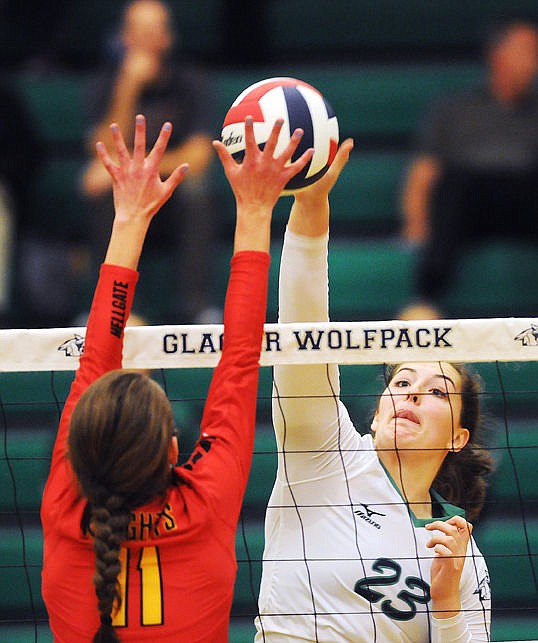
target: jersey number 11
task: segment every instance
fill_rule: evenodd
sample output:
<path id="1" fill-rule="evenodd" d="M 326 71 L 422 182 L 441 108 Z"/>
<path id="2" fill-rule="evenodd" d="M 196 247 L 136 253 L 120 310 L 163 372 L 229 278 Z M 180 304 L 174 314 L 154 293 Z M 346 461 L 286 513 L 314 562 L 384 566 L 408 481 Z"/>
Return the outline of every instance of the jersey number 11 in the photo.
<path id="1" fill-rule="evenodd" d="M 141 548 L 137 566 L 137 570 L 140 575 L 140 586 L 141 626 L 162 625 L 164 620 L 162 593 L 162 581 L 158 546 L 149 546 Z M 127 609 L 129 598 L 130 572 L 129 558 L 132 552 L 127 548 L 121 546 L 119 557 L 121 568 L 118 578 L 121 595 L 121 606 L 113 618 L 113 627 L 127 627 Z"/>

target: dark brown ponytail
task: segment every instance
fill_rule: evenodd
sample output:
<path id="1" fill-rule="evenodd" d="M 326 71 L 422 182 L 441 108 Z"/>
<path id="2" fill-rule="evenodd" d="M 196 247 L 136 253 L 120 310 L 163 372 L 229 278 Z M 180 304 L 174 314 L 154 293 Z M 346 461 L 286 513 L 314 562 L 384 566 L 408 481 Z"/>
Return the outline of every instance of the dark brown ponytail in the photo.
<path id="1" fill-rule="evenodd" d="M 124 508 L 122 499 L 118 496 L 110 495 L 104 505 L 92 507 L 91 516 L 91 522 L 94 539 L 94 549 L 96 556 L 96 572 L 94 578 L 95 591 L 97 595 L 101 624 L 93 639 L 93 643 L 115 643 L 119 640 L 112 625 L 112 619 L 113 609 L 121 607 L 121 597 L 118 579 L 121 568 L 119 556 L 121 543 L 125 540 L 130 517 L 130 512 Z"/>
<path id="2" fill-rule="evenodd" d="M 459 363 L 451 363 L 452 367 L 459 373 L 461 380 L 461 396 L 462 400 L 460 422 L 461 426 L 467 428 L 470 433 L 469 441 L 461 451 L 448 453 L 442 465 L 432 486 L 444 497 L 452 503 L 464 509 L 469 520 L 473 521 L 477 519 L 483 507 L 487 490 L 488 476 L 493 471 L 493 460 L 490 453 L 481 442 L 483 416 L 481 411 L 480 400 L 482 389 L 481 378 L 467 367 Z"/>
<path id="3" fill-rule="evenodd" d="M 120 546 L 126 538 L 132 510 L 164 494 L 170 481 L 169 448 L 175 429 L 171 406 L 164 392 L 157 383 L 141 373 L 130 371 L 112 371 L 103 376 L 91 385 L 81 397 L 72 414 L 68 443 L 71 462 L 82 491 L 89 502 L 81 528 L 93 535 L 96 566 L 94 581 L 101 623 L 93 639 L 94 643 L 114 643 L 120 641 L 112 625 L 112 617 L 121 600 L 118 578 L 120 571 Z"/>

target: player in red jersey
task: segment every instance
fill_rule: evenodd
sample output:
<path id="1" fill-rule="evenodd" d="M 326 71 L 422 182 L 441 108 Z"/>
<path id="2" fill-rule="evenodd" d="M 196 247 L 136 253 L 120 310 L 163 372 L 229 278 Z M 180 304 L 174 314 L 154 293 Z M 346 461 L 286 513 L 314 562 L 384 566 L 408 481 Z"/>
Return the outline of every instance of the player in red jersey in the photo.
<path id="1" fill-rule="evenodd" d="M 202 421 L 200 438 L 188 462 L 177 468 L 178 447 L 171 407 L 161 387 L 142 373 L 121 370 L 123 334 L 132 303 L 143 242 L 152 218 L 182 180 L 188 165 L 179 166 L 165 182 L 159 178 L 159 164 L 171 133 L 171 124 L 165 124 L 152 151 L 146 156 L 145 119 L 138 115 L 132 156 L 116 124 L 112 128 L 117 164 L 100 143 L 96 151 L 113 180 L 115 215 L 110 241 L 94 297 L 87 328 L 84 353 L 61 418 L 41 510 L 44 533 L 43 593 L 56 643 L 80 643 L 114 641 L 180 641 L 216 643 L 226 640 L 236 569 L 234 536 L 250 467 L 253 448 L 259 355 L 265 318 L 271 214 L 282 188 L 311 159 L 311 149 L 295 162 L 288 164 L 302 133 L 297 129 L 283 155 L 272 158 L 282 123 L 278 121 L 263 152 L 258 149 L 254 139 L 252 119 L 246 119 L 247 150 L 243 164 L 236 164 L 220 141 L 214 144 L 235 195 L 237 208 L 234 248 L 224 314 L 224 346 L 221 359 L 214 373 Z"/>

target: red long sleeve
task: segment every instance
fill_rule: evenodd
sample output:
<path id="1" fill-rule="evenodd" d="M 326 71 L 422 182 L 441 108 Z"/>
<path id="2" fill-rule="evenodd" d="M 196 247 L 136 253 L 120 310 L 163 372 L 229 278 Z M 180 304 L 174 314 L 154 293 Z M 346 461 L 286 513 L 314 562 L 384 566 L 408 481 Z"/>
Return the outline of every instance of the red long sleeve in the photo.
<path id="1" fill-rule="evenodd" d="M 176 469 L 179 482 L 169 487 L 165 499 L 158 498 L 144 507 L 134 508 L 127 539 L 121 546 L 123 611 L 113 622 L 122 641 L 187 641 L 202 643 L 222 643 L 228 640 L 228 626 L 236 572 L 235 537 L 238 516 L 248 477 L 253 447 L 259 359 L 266 307 L 269 255 L 257 252 L 242 252 L 234 256 L 225 306 L 225 336 L 222 358 L 214 373 L 204 413 L 200 438 L 188 463 Z M 99 619 L 92 579 L 95 571 L 95 558 L 90 537 L 82 533 L 80 522 L 86 502 L 78 494 L 65 454 L 65 442 L 72 408 L 89 383 L 111 368 L 120 367 L 123 329 L 131 303 L 137 273 L 104 266 L 89 321 L 84 355 L 63 414 L 42 509 L 45 543 L 43 577 L 43 593 L 56 643 L 87 643 L 96 631 Z"/>

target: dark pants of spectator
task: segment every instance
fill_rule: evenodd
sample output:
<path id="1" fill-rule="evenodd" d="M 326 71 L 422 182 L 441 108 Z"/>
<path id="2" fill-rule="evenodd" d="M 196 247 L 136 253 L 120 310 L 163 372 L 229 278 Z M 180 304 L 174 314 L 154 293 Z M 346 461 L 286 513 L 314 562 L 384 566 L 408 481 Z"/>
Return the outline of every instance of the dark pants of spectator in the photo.
<path id="1" fill-rule="evenodd" d="M 523 176 L 507 173 L 488 173 L 457 169 L 448 169 L 443 173 L 434 190 L 430 212 L 431 222 L 430 236 L 419 254 L 416 277 L 417 297 L 423 300 L 437 303 L 451 284 L 462 254 L 472 252 L 473 246 L 493 239 L 516 240 L 523 242 L 538 243 L 538 172 Z"/>

